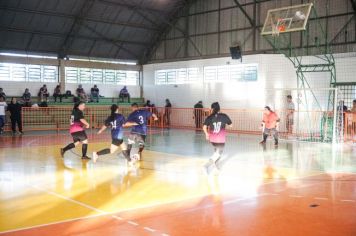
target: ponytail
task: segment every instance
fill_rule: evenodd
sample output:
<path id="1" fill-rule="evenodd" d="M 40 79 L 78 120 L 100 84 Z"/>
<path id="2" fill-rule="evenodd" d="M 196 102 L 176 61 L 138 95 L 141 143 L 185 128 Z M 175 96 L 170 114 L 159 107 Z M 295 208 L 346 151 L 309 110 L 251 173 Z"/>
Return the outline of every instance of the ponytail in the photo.
<path id="1" fill-rule="evenodd" d="M 119 108 L 118 105 L 114 104 L 113 104 L 110 109 L 111 109 L 111 111 L 110 120 L 113 121 L 115 120 L 115 115 L 118 108 Z"/>
<path id="2" fill-rule="evenodd" d="M 220 110 L 220 106 L 218 102 L 215 102 L 211 104 L 211 108 L 213 111 L 212 110 L 212 115 L 216 115 Z"/>
<path id="3" fill-rule="evenodd" d="M 73 110 L 77 110 L 80 105 L 85 103 L 82 101 L 75 103 L 73 109 Z"/>

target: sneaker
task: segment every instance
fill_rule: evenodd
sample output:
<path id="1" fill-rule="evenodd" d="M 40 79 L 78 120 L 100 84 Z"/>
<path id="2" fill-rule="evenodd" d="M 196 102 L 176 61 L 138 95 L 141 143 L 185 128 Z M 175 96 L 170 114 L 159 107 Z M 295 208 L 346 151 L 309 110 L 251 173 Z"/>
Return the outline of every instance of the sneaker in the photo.
<path id="1" fill-rule="evenodd" d="M 278 146 L 278 142 L 275 142 L 274 146 Z"/>
<path id="2" fill-rule="evenodd" d="M 259 144 L 266 144 L 266 141 L 262 140 Z"/>
<path id="3" fill-rule="evenodd" d="M 80 159 L 85 160 L 90 160 L 91 158 L 87 156 L 84 156 Z"/>
<path id="4" fill-rule="evenodd" d="M 65 153 L 63 148 L 60 149 L 60 154 L 63 159 L 64 157 L 64 153 Z"/>
<path id="5" fill-rule="evenodd" d="M 12 136 L 15 136 L 16 134 L 16 132 L 12 132 Z"/>
<path id="6" fill-rule="evenodd" d="M 97 163 L 96 162 L 98 158 L 98 154 L 95 152 L 93 152 L 93 159 L 92 157 L 93 163 Z"/>
<path id="7" fill-rule="evenodd" d="M 25 134 L 22 132 L 24 131 L 22 131 L 17 132 L 21 135 Z"/>

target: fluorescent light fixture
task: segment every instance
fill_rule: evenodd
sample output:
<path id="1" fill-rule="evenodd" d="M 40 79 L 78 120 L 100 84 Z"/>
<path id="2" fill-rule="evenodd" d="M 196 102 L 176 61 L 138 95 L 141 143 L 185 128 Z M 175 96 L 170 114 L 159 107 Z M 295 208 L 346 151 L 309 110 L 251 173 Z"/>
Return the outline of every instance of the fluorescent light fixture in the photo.
<path id="1" fill-rule="evenodd" d="M 1 53 L 0 54 L 0 55 L 7 56 L 19 57 L 32 58 L 50 59 L 57 59 L 57 57 L 51 56 L 38 55 L 32 54 L 28 54 L 12 53 L 7 53 L 3 52 Z"/>

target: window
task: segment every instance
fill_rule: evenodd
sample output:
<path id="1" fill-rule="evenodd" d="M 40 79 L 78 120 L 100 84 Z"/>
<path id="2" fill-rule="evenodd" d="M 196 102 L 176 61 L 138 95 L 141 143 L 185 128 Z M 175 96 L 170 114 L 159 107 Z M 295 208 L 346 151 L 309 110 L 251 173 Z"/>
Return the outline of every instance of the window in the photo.
<path id="1" fill-rule="evenodd" d="M 177 84 L 181 84 L 194 83 L 199 81 L 199 68 L 181 68 L 179 69 L 175 69 L 161 70 L 155 71 L 155 84 L 158 85 Z"/>
<path id="2" fill-rule="evenodd" d="M 56 66 L 40 65 L 12 64 L 14 63 L 0 63 L 0 81 L 8 81 L 31 82 L 58 82 L 58 69 Z"/>
<path id="3" fill-rule="evenodd" d="M 257 81 L 258 69 L 258 65 L 256 64 L 242 64 L 240 65 L 235 65 L 213 66 L 208 66 L 204 67 L 204 82 L 222 82 L 231 80 L 240 81 Z"/>
<path id="4" fill-rule="evenodd" d="M 107 84 L 130 85 L 138 85 L 139 76 L 139 72 L 137 71 L 112 70 L 106 69 L 79 68 L 76 67 L 65 67 L 65 73 L 66 83 L 70 83 L 93 84 Z"/>
<path id="5" fill-rule="evenodd" d="M 204 83 L 217 82 L 224 82 L 233 80 L 238 81 L 257 81 L 258 71 L 258 64 L 242 64 L 238 65 L 232 65 L 210 66 L 204 66 L 202 75 L 199 68 L 187 68 L 173 69 L 159 70 L 155 71 L 155 85 L 179 84 L 183 84 L 199 82 L 203 78 Z"/>

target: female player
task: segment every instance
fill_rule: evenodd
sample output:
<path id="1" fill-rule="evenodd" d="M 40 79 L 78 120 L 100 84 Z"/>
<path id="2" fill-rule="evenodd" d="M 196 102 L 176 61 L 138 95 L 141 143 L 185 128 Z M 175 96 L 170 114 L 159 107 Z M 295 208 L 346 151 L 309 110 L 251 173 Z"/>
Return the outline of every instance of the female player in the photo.
<path id="1" fill-rule="evenodd" d="M 156 122 L 158 120 L 157 116 L 146 109 L 139 109 L 138 104 L 134 102 L 131 106 L 132 112 L 129 116 L 125 125 L 125 127 L 132 127 L 129 138 L 128 139 L 128 152 L 129 156 L 133 145 L 138 142 L 139 149 L 138 153 L 132 156 L 139 156 L 137 157 L 139 158 L 135 157 L 140 160 L 142 156 L 141 156 L 144 149 L 146 136 L 147 134 L 147 127 L 148 119 L 152 116 Z"/>
<path id="2" fill-rule="evenodd" d="M 74 107 L 72 111 L 70 122 L 70 133 L 73 138 L 73 143 L 68 144 L 66 147 L 60 149 L 60 153 L 62 157 L 64 157 L 64 153 L 69 150 L 76 147 L 79 143 L 82 143 L 82 158 L 83 160 L 87 160 L 91 159 L 87 156 L 88 141 L 87 136 L 83 127 L 88 128 L 90 127 L 88 122 L 85 120 L 83 112 L 85 109 L 85 103 L 83 102 L 79 102 L 74 105 Z"/>
<path id="3" fill-rule="evenodd" d="M 111 147 L 109 148 L 104 149 L 97 152 L 93 152 L 93 162 L 95 163 L 99 156 L 105 155 L 110 153 L 111 154 L 112 154 L 120 147 L 124 156 L 127 160 L 130 164 L 131 163 L 131 159 L 129 155 L 128 154 L 127 148 L 124 142 L 123 141 L 123 126 L 125 122 L 125 119 L 123 115 L 119 113 L 119 107 L 115 104 L 113 104 L 110 109 L 111 109 L 111 114 L 106 120 L 103 126 L 102 127 L 98 132 L 98 134 L 101 134 L 105 129 L 109 127 L 111 128 L 111 132 L 112 142 Z"/>
<path id="4" fill-rule="evenodd" d="M 212 112 L 211 115 L 207 117 L 205 121 L 203 126 L 203 130 L 206 136 L 206 139 L 213 145 L 214 149 L 214 154 L 210 157 L 209 162 L 204 166 L 209 174 L 209 169 L 212 164 L 217 168 L 216 163 L 220 159 L 224 149 L 226 136 L 226 132 L 225 129 L 226 125 L 231 126 L 232 123 L 229 117 L 225 114 L 220 112 L 220 106 L 218 102 L 216 102 L 211 105 Z"/>

